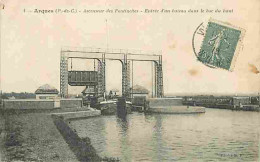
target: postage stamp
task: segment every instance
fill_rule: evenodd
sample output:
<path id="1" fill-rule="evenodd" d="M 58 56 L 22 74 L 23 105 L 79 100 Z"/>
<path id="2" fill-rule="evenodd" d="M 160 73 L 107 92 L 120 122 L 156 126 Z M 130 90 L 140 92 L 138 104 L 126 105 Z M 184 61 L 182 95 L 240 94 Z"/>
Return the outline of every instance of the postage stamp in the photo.
<path id="1" fill-rule="evenodd" d="M 229 71 L 233 71 L 237 57 L 238 57 L 239 51 L 241 47 L 242 40 L 244 36 L 245 32 L 242 28 L 236 27 L 230 24 L 222 22 L 212 19 L 210 19 L 207 23 L 207 25 L 203 24 L 202 23 L 198 29 L 197 27 L 197 33 L 202 35 L 203 37 L 200 47 L 199 51 L 197 54 L 194 49 L 194 51 L 196 55 L 198 60 L 204 64 L 210 67 L 224 69 Z M 193 40 L 194 42 L 194 37 Z"/>

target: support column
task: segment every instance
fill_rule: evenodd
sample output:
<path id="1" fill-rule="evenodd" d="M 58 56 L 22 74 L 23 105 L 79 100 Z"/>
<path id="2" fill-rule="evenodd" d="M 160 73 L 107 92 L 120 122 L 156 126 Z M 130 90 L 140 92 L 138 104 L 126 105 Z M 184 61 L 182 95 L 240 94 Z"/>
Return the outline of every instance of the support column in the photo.
<path id="1" fill-rule="evenodd" d="M 97 87 L 98 95 L 99 97 L 103 97 L 104 94 L 106 90 L 104 89 L 106 88 L 105 85 L 105 59 L 103 58 L 104 56 L 102 53 L 102 60 L 98 60 L 98 89 Z"/>
<path id="2" fill-rule="evenodd" d="M 106 93 L 106 60 L 105 62 L 106 58 L 105 53 L 102 54 L 102 58 L 103 72 L 103 94 Z"/>
<path id="3" fill-rule="evenodd" d="M 67 97 L 68 95 L 68 59 L 65 54 L 65 52 L 64 54 L 61 50 L 60 66 L 60 93 L 62 98 Z"/>
<path id="4" fill-rule="evenodd" d="M 155 78 L 155 97 L 158 98 L 158 92 L 157 94 L 158 90 L 158 83 L 157 85 L 158 81 L 158 62 L 155 62 L 154 70 Z"/>
<path id="5" fill-rule="evenodd" d="M 155 81 L 155 94 L 157 98 L 162 98 L 164 96 L 163 87 L 163 76 L 162 63 L 162 59 L 160 55 L 159 60 L 159 62 L 156 62 L 155 65 L 155 78 L 156 76 Z"/>
<path id="6" fill-rule="evenodd" d="M 125 60 L 121 61 L 122 65 L 122 96 L 126 98 L 130 98 L 131 97 L 130 94 L 130 61 L 127 60 L 127 54 L 124 55 L 124 59 Z"/>
<path id="7" fill-rule="evenodd" d="M 160 60 L 161 64 L 160 62 L 161 66 L 160 65 L 161 72 L 160 70 L 161 76 L 161 91 L 160 94 L 161 92 L 161 97 L 164 97 L 164 88 L 163 84 L 164 86 L 163 81 L 163 73 L 162 60 L 162 56 L 160 56 Z"/>
<path id="8" fill-rule="evenodd" d="M 133 74 L 134 70 L 134 66 L 133 61 L 132 59 L 132 63 L 131 76 L 132 74 L 131 79 L 131 103 L 133 100 L 133 96 L 134 98 L 133 94 L 134 80 L 134 75 Z"/>
<path id="9" fill-rule="evenodd" d="M 130 91 L 131 87 L 130 89 L 131 84 L 130 86 L 131 79 L 130 74 L 131 70 L 130 67 L 131 69 L 130 65 L 130 61 L 127 61 L 127 65 L 126 68 L 127 66 L 126 73 L 127 71 L 126 84 L 126 98 L 130 99 L 131 97 L 131 89 Z"/>

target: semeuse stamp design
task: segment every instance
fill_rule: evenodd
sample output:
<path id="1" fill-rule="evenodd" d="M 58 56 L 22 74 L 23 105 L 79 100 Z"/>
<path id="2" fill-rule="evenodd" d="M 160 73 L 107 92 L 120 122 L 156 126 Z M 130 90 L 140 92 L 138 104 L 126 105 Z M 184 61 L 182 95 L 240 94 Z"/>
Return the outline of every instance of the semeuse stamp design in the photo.
<path id="1" fill-rule="evenodd" d="M 232 71 L 235 65 L 236 59 L 239 53 L 239 52 L 241 45 L 242 39 L 244 36 L 245 31 L 243 29 L 233 26 L 229 24 L 225 23 L 212 19 L 210 19 L 207 24 L 206 32 L 202 34 L 204 37 L 199 51 L 197 55 L 198 60 L 210 67 L 217 68 L 221 68 L 227 70 Z"/>

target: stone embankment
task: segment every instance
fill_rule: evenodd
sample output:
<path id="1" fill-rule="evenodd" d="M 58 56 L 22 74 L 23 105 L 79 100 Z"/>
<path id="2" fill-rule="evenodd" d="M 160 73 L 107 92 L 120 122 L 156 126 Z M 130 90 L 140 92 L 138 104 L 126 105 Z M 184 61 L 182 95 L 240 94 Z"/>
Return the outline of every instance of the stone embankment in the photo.
<path id="1" fill-rule="evenodd" d="M 149 107 L 147 111 L 147 112 L 154 113 L 171 114 L 192 114 L 201 113 L 205 113 L 205 109 L 204 107 L 192 106 L 184 106 L 182 103 L 182 98 L 155 98 L 149 100 Z"/>
<path id="2" fill-rule="evenodd" d="M 50 107 L 46 107 L 45 101 L 40 102 L 32 101 L 10 101 L 5 108 L 0 108 L 0 150 L 1 152 L 0 161 L 54 161 L 117 161 L 119 160 L 114 158 L 100 157 L 98 156 L 95 150 L 92 146 L 89 138 L 82 139 L 67 125 L 67 120 L 91 117 L 100 115 L 100 111 L 94 110 L 90 108 L 82 107 L 81 102 L 75 100 L 70 103 L 66 100 L 63 104 L 62 100 L 59 107 L 54 108 L 54 104 Z M 66 106 L 60 107 L 65 104 Z"/>
<path id="3" fill-rule="evenodd" d="M 95 149 L 94 148 L 91 144 L 90 140 L 88 137 L 82 138 L 79 137 L 75 131 L 70 128 L 68 122 L 71 120 L 93 117 L 101 115 L 101 111 L 90 108 L 89 109 L 88 111 L 63 112 L 57 113 L 52 113 L 51 115 L 53 119 L 54 123 L 68 145 L 79 161 L 83 162 L 88 161 L 98 162 L 99 161 L 111 161 L 109 162 L 115 161 L 119 161 L 119 160 L 115 158 L 105 157 L 101 157 L 97 154 Z"/>

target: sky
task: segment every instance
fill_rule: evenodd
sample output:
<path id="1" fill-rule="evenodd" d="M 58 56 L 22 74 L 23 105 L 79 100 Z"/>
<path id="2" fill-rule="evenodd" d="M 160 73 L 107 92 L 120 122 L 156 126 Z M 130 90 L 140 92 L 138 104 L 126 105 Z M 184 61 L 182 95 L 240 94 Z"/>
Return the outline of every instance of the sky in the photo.
<path id="1" fill-rule="evenodd" d="M 183 93 L 187 94 L 238 93 L 258 93 L 260 89 L 260 76 L 259 72 L 260 66 L 260 15 L 260 0 L 245 1 L 241 0 L 231 0 L 227 1 L 221 0 L 210 1 L 206 0 L 161 0 L 157 1 L 153 0 L 134 1 L 128 0 L 117 0 L 113 1 L 105 0 L 92 0 L 83 2 L 78 0 L 53 1 L 49 0 L 43 1 L 26 0 L 22 1 L 15 0 L 1 1 L 6 6 L 1 11 L 1 87 L 3 92 L 33 92 L 40 86 L 44 84 L 50 84 L 59 90 L 60 84 L 60 51 L 63 46 L 80 47 L 90 47 L 124 49 L 130 49 L 162 51 L 163 62 L 164 92 L 168 94 L 176 94 Z M 192 48 L 192 35 L 200 23 L 210 18 L 225 22 L 241 28 L 246 31 L 234 68 L 232 72 L 220 69 L 212 69 L 197 61 Z M 52 13 L 34 13 L 35 10 L 75 9 L 79 10 L 88 9 L 109 9 L 132 9 L 143 10 L 147 9 L 204 10 L 228 9 L 234 11 L 230 13 L 96 13 L 92 14 L 80 13 L 75 14 L 71 13 L 56 14 Z M 145 87 L 151 91 L 152 83 L 151 62 L 134 62 L 134 83 Z M 107 90 L 116 88 L 121 90 L 121 66 L 119 62 L 113 61 L 107 61 Z M 93 68 L 93 62 L 74 60 L 73 69 L 85 70 Z M 85 87 L 69 87 L 69 93 L 80 93 Z"/>

